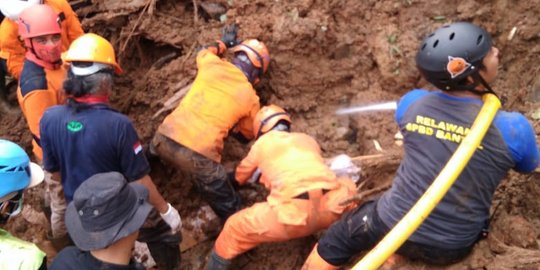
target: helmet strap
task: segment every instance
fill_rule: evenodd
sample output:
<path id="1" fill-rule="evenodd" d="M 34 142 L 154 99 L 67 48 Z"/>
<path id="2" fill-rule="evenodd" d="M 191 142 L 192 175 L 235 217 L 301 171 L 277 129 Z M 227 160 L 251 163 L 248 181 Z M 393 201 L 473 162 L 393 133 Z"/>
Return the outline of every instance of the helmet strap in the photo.
<path id="1" fill-rule="evenodd" d="M 263 134 L 267 132 L 262 133 L 264 132 L 262 131 L 265 125 L 273 118 L 277 116 L 283 115 L 287 115 L 287 113 L 285 112 L 277 112 L 267 117 L 261 121 L 257 134 L 256 138 L 260 137 Z M 269 130 L 269 131 L 274 129 L 277 125 L 277 123 L 275 126 L 270 129 Z M 278 123 L 279 125 L 279 122 Z"/>
<path id="2" fill-rule="evenodd" d="M 457 85 L 451 89 L 446 91 L 455 91 L 466 90 L 473 93 L 478 95 L 481 96 L 489 93 L 499 97 L 493 90 L 491 87 L 479 73 L 480 72 L 475 72 L 469 75 L 473 78 L 473 82 L 472 84 L 464 85 Z M 480 91 L 482 90 L 477 90 L 476 87 L 480 84 L 484 86 L 486 90 Z"/>
<path id="3" fill-rule="evenodd" d="M 499 97 L 493 90 L 490 86 L 480 74 L 479 72 L 476 72 L 470 75 L 473 77 L 474 82 L 473 86 L 473 90 L 468 90 L 476 94 L 481 95 L 487 94 L 489 93 L 494 95 L 498 97 L 499 99 Z M 480 84 L 484 86 L 486 90 L 482 91 L 476 90 L 475 87 Z"/>
<path id="4" fill-rule="evenodd" d="M 251 51 L 256 55 L 257 59 L 259 62 L 261 66 L 261 67 L 258 68 L 259 72 L 259 76 L 260 75 L 264 74 L 264 64 L 262 56 L 254 49 L 246 45 L 242 45 L 246 48 Z"/>
<path id="5" fill-rule="evenodd" d="M 232 64 L 239 68 L 244 74 L 252 85 L 256 85 L 259 81 L 259 76 L 261 75 L 260 71 L 261 70 L 253 65 L 253 64 L 245 54 L 245 61 L 241 60 L 240 61 L 240 57 L 236 56 L 232 59 Z"/>

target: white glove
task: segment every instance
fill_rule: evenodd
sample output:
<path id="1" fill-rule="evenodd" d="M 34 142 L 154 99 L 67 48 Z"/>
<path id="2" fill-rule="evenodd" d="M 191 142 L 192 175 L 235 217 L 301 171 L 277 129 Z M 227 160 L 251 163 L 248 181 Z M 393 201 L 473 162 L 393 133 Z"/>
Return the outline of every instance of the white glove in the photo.
<path id="1" fill-rule="evenodd" d="M 174 234 L 179 231 L 182 225 L 182 221 L 178 211 L 169 203 L 168 204 L 168 210 L 164 213 L 160 213 L 160 215 L 165 222 L 171 227 L 172 231 L 173 235 Z"/>

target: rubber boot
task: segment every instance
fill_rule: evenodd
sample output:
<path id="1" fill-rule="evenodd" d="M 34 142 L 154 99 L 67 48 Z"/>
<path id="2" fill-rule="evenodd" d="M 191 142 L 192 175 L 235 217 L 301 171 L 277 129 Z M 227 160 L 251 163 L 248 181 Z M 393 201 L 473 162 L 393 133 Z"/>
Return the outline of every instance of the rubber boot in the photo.
<path id="1" fill-rule="evenodd" d="M 214 249 L 213 249 L 210 254 L 205 270 L 227 270 L 229 269 L 231 264 L 231 260 L 228 260 L 223 258 L 218 255 L 217 254 Z"/>
<path id="2" fill-rule="evenodd" d="M 172 246 L 162 242 L 155 242 L 151 243 L 147 243 L 150 252 L 159 269 L 164 270 L 179 270 L 181 261 L 180 251 L 180 247 L 178 245 Z"/>
<path id="3" fill-rule="evenodd" d="M 151 255 L 158 266 L 159 270 L 173 270 L 180 269 L 180 261 L 181 259 L 179 246 L 183 237 L 180 232 L 171 235 L 171 229 L 167 223 L 162 219 L 157 210 L 152 210 L 143 226 L 139 231 L 138 241 L 146 243 Z"/>

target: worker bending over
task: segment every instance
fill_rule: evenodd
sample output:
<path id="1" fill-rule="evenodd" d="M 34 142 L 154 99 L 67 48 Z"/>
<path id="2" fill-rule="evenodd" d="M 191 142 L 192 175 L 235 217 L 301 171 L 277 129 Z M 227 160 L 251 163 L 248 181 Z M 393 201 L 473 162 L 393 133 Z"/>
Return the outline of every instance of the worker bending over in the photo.
<path id="1" fill-rule="evenodd" d="M 354 183 L 347 177 L 338 178 L 325 162 L 321 155 L 320 147 L 314 139 L 306 134 L 290 132 L 291 121 L 288 114 L 279 106 L 271 105 L 262 108 L 253 121 L 253 136 L 257 139 L 247 155 L 236 168 L 236 179 L 240 185 L 250 182 L 255 182 L 260 174 L 260 181 L 270 192 L 265 202 L 257 203 L 250 207 L 240 211 L 229 218 L 217 239 L 206 268 L 208 270 L 217 270 L 228 269 L 233 258 L 263 243 L 285 241 L 310 235 L 328 227 L 353 205 L 340 205 L 340 202 L 353 195 L 356 191 Z"/>

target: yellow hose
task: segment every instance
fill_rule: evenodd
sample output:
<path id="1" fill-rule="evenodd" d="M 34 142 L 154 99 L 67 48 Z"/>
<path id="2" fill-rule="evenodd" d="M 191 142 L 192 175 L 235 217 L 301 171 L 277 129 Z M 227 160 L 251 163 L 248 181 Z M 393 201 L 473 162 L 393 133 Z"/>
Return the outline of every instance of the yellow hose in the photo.
<path id="1" fill-rule="evenodd" d="M 378 269 L 412 234 L 418 228 L 440 201 L 453 184 L 464 168 L 480 144 L 491 124 L 501 104 L 498 98 L 492 94 L 487 94 L 483 96 L 484 104 L 474 122 L 469 133 L 463 140 L 454 153 L 451 158 L 424 194 L 403 218 L 377 245 L 352 268 L 354 270 Z"/>

